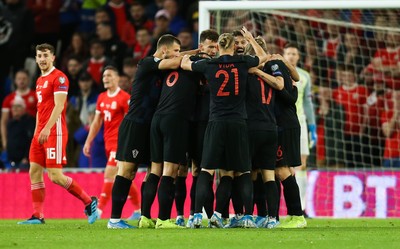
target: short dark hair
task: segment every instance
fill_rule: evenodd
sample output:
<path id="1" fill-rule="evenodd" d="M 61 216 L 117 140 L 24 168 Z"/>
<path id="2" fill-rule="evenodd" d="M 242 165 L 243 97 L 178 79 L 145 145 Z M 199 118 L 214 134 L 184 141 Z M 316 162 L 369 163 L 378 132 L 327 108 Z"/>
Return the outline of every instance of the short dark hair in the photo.
<path id="1" fill-rule="evenodd" d="M 42 43 L 44 44 L 40 44 L 36 46 L 36 51 L 46 52 L 44 51 L 49 50 L 54 56 L 55 52 L 55 49 L 53 45 L 46 43 Z"/>
<path id="2" fill-rule="evenodd" d="M 91 75 L 87 72 L 82 72 L 79 76 L 78 81 L 86 81 L 84 82 L 88 81 L 92 81 L 93 79 Z"/>
<path id="3" fill-rule="evenodd" d="M 240 30 L 236 30 L 232 31 L 233 38 L 234 37 L 240 36 L 243 37 L 243 35 Z"/>
<path id="4" fill-rule="evenodd" d="M 179 39 L 174 36 L 169 34 L 165 34 L 160 37 L 157 43 L 157 49 L 158 49 L 162 46 L 171 46 L 175 43 L 181 45 L 181 43 Z"/>
<path id="5" fill-rule="evenodd" d="M 117 68 L 112 65 L 108 65 L 104 67 L 103 72 L 103 73 L 107 70 L 109 70 L 114 71 L 118 76 L 119 74 L 119 72 Z"/>
<path id="6" fill-rule="evenodd" d="M 200 37 L 200 43 L 204 42 L 207 39 L 213 41 L 213 42 L 217 42 L 219 37 L 219 36 L 218 32 L 212 29 L 207 29 L 209 30 L 205 30 L 201 32 Z"/>
<path id="7" fill-rule="evenodd" d="M 351 64 L 344 64 L 341 66 L 343 66 L 342 70 L 347 72 L 351 72 L 355 74 L 356 72 L 355 67 Z"/>
<path id="8" fill-rule="evenodd" d="M 300 51 L 298 46 L 297 43 L 287 43 L 284 47 L 284 49 L 291 48 L 295 48 L 299 51 Z"/>

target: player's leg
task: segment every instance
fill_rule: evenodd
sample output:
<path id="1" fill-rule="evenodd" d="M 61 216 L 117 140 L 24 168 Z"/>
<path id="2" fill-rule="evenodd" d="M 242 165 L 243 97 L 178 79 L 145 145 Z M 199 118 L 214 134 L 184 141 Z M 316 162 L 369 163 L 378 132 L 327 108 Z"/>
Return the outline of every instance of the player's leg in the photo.
<path id="1" fill-rule="evenodd" d="M 33 210 L 33 214 L 30 219 L 17 223 L 20 224 L 44 224 L 43 206 L 45 198 L 45 186 L 43 176 L 44 169 L 43 166 L 46 162 L 46 151 L 43 145 L 39 144 L 35 136 L 31 143 L 29 155 L 30 165 L 29 173 L 31 186 L 31 191 Z"/>
<path id="2" fill-rule="evenodd" d="M 299 189 L 297 183 L 288 166 L 283 166 L 281 167 L 277 167 L 276 172 L 277 177 L 279 178 L 282 183 L 283 187 L 283 192 L 285 200 L 287 204 L 288 210 L 288 216 L 290 217 L 290 221 L 281 225 L 280 227 L 285 228 L 299 228 L 306 227 L 307 224 L 304 218 L 303 213 L 301 206 L 300 196 Z"/>
<path id="3" fill-rule="evenodd" d="M 32 203 L 34 212 L 30 219 L 26 220 L 27 221 L 18 222 L 18 224 L 44 224 L 44 216 L 43 209 L 45 197 L 45 188 L 43 176 L 43 172 L 44 170 L 42 166 L 37 163 L 31 162 L 30 165 L 29 173 L 31 185 L 31 189 Z"/>
<path id="4" fill-rule="evenodd" d="M 79 184 L 79 183 L 70 177 L 63 174 L 61 166 L 57 165 L 47 165 L 47 169 L 49 178 L 52 182 L 60 186 L 65 188 L 68 192 L 77 198 L 82 201 L 85 206 L 85 212 L 88 217 L 88 222 L 91 224 L 95 222 L 98 218 L 97 205 L 98 202 L 96 197 L 90 197 Z"/>
<path id="5" fill-rule="evenodd" d="M 117 228 L 119 229 L 124 228 L 134 228 L 134 227 L 121 220 L 122 212 L 123 208 L 125 204 L 132 185 L 132 181 L 135 177 L 137 170 L 137 164 L 130 162 L 118 161 L 117 166 L 118 164 L 118 171 L 112 190 L 112 203 L 111 218 L 108 223 L 107 228 Z"/>
<path id="6" fill-rule="evenodd" d="M 295 177 L 299 187 L 301 204 L 304 214 L 305 208 L 305 204 L 307 188 L 307 174 L 306 169 L 307 159 L 310 153 L 308 135 L 307 124 L 305 120 L 305 117 L 301 118 L 299 118 L 300 122 L 301 129 L 300 138 L 300 144 L 301 162 L 301 166 L 295 168 Z"/>
<path id="7" fill-rule="evenodd" d="M 108 163 L 105 168 L 103 185 L 101 191 L 98 207 L 99 216 L 100 218 L 103 212 L 103 211 L 111 197 L 112 190 L 116 175 L 118 170 L 116 166 L 110 164 L 111 153 L 107 153 L 110 154 L 109 158 Z M 115 161 L 115 152 L 114 154 L 114 159 L 111 159 Z"/>
<path id="8" fill-rule="evenodd" d="M 184 206 L 187 193 L 186 182 L 186 180 L 188 172 L 188 166 L 187 164 L 185 165 L 179 165 L 178 173 L 176 178 L 175 189 L 175 201 L 176 209 L 177 213 L 176 224 L 181 226 L 185 226 L 184 215 Z M 192 160 L 187 160 L 190 161 Z"/>
<path id="9" fill-rule="evenodd" d="M 264 184 L 264 187 L 266 195 L 266 200 L 268 208 L 268 219 L 266 223 L 264 223 L 264 227 L 269 228 L 273 228 L 277 226 L 278 206 L 278 201 L 280 200 L 277 185 L 275 181 L 275 170 L 262 169 L 262 176 Z"/>
<path id="10" fill-rule="evenodd" d="M 196 190 L 195 199 L 195 204 L 193 222 L 193 227 L 191 228 L 200 228 L 202 225 L 202 214 L 204 205 L 209 195 L 210 181 L 211 183 L 213 178 L 215 170 L 208 170 L 203 168 L 200 172 L 198 177 Z"/>
<path id="11" fill-rule="evenodd" d="M 150 131 L 150 143 L 151 165 L 146 176 L 146 182 L 143 188 L 142 203 L 142 214 L 141 218 L 139 222 L 139 227 L 144 228 L 153 227 L 153 223 L 151 219 L 151 207 L 154 201 L 155 197 L 157 193 L 158 186 L 162 172 L 163 165 L 162 164 L 163 160 L 162 156 L 163 148 L 163 144 L 162 135 L 159 129 L 160 125 L 161 119 L 159 115 L 155 115 L 152 120 Z"/>
<path id="12" fill-rule="evenodd" d="M 170 219 L 173 202 L 175 198 L 175 180 L 177 180 L 178 169 L 180 164 L 183 164 L 186 160 L 188 133 L 188 122 L 177 115 L 167 115 L 162 117 L 159 128 L 162 133 L 163 143 L 162 157 L 164 161 L 163 171 L 158 191 L 159 213 L 156 225 L 156 228 L 183 228 L 171 222 Z M 154 159 L 159 159 L 156 155 Z"/>
<path id="13" fill-rule="evenodd" d="M 216 191 L 216 207 L 214 212 L 210 220 L 211 227 L 219 228 L 223 228 L 224 226 L 222 220 L 222 213 L 231 196 L 232 186 L 233 179 L 234 173 L 233 171 L 229 171 L 223 170 L 220 169 L 221 178 Z"/>
<path id="14" fill-rule="evenodd" d="M 139 222 L 139 227 L 142 228 L 150 228 L 155 226 L 151 220 L 151 208 L 157 193 L 158 186 L 162 172 L 163 167 L 162 163 L 156 163 L 152 162 L 150 168 L 143 191 L 142 202 L 142 215 Z M 148 223 L 151 225 L 147 226 L 147 224 Z"/>
<path id="15" fill-rule="evenodd" d="M 179 164 L 168 162 L 164 162 L 163 171 L 158 190 L 159 213 L 155 228 L 159 229 L 162 228 L 183 228 L 175 224 L 170 220 L 171 212 L 174 198 L 175 194 L 175 186 L 174 182 L 178 171 Z"/>

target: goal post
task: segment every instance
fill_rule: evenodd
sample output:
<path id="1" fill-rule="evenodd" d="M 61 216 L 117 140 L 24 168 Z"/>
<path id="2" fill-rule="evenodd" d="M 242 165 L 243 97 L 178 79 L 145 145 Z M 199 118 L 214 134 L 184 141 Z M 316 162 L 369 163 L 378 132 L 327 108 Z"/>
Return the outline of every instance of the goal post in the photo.
<path id="1" fill-rule="evenodd" d="M 199 32 L 212 28 L 221 33 L 233 31 L 245 26 L 255 35 L 263 36 L 271 53 L 281 53 L 286 43 L 295 43 L 299 46 L 300 56 L 299 66 L 307 71 L 311 76 L 312 93 L 316 116 L 318 140 L 308 159 L 307 197 L 305 202 L 306 212 L 313 217 L 333 217 L 342 218 L 365 217 L 400 217 L 400 167 L 386 163 L 389 154 L 400 160 L 400 120 L 390 136 L 384 134 L 384 123 L 390 119 L 390 111 L 400 107 L 400 101 L 396 101 L 400 96 L 400 1 L 396 0 L 369 1 L 343 0 L 309 1 L 199 1 Z M 349 71 L 354 80 L 347 78 Z"/>

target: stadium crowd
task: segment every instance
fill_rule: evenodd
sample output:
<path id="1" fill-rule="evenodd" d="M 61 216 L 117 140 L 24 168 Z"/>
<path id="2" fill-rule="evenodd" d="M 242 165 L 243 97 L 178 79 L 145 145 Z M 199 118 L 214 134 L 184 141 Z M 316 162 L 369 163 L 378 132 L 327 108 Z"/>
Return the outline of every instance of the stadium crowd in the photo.
<path id="1" fill-rule="evenodd" d="M 1 132 L 2 167 L 10 169 L 26 162 L 27 149 L 17 149 L 19 145 L 14 143 L 15 126 L 7 124 L 15 119 L 11 114 L 14 96 L 23 96 L 25 113 L 34 117 L 36 97 L 32 90 L 39 71 L 33 61 L 34 45 L 46 42 L 56 46 L 56 65 L 66 73 L 71 83 L 68 98 L 68 129 L 70 136 L 68 147 L 68 167 L 104 167 L 106 163 L 101 132 L 95 142 L 96 157 L 91 161 L 81 153 L 83 144 L 90 122 L 90 113 L 99 93 L 104 90 L 101 80 L 102 69 L 107 65 L 115 65 L 121 74 L 120 87 L 129 92 L 138 60 L 154 53 L 157 40 L 162 34 L 174 34 L 181 40 L 181 51 L 197 48 L 198 33 L 197 26 L 198 16 L 197 1 L 161 0 L 151 2 L 143 1 L 60 1 L 41 2 L 30 0 L 3 0 L 0 4 L 2 33 L 0 52 L 5 59 L 0 62 L 0 101 L 2 105 Z M 224 29 L 238 28 L 243 24 L 266 40 L 269 51 L 273 53 L 282 53 L 284 45 L 290 42 L 298 43 L 301 55 L 299 65 L 311 74 L 313 100 L 316 105 L 318 142 L 309 160 L 311 166 L 362 167 L 398 166 L 399 150 L 398 126 L 394 126 L 388 133 L 382 121 L 389 121 L 393 115 L 390 109 L 395 110 L 393 90 L 400 90 L 400 71 L 399 67 L 400 35 L 397 30 L 392 32 L 378 29 L 344 27 L 334 24 L 276 15 L 261 17 L 261 23 L 254 22 L 254 16 L 241 20 L 235 12 L 226 14 Z M 381 10 L 377 11 L 363 10 L 321 11 L 310 10 L 300 14 L 318 18 L 335 19 L 368 25 L 398 27 L 398 10 Z"/>

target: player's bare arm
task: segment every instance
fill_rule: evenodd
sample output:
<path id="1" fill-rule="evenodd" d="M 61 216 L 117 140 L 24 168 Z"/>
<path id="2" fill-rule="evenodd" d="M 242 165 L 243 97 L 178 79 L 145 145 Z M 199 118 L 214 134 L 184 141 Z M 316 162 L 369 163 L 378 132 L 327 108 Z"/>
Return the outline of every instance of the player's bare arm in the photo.
<path id="1" fill-rule="evenodd" d="M 250 68 L 248 72 L 254 74 L 258 76 L 269 85 L 273 88 L 277 90 L 282 90 L 284 87 L 284 81 L 283 77 L 278 76 L 276 77 L 270 75 L 255 67 L 251 68 Z"/>
<path id="2" fill-rule="evenodd" d="M 161 61 L 158 68 L 161 70 L 176 69 L 178 69 L 181 63 L 182 57 L 183 56 L 179 56 L 177 57 L 172 58 L 168 59 L 165 59 L 161 60 Z"/>
<path id="3" fill-rule="evenodd" d="M 259 59 L 259 64 L 261 64 L 265 62 L 270 56 L 266 54 L 264 50 L 262 48 L 256 41 L 251 33 L 251 32 L 248 31 L 246 27 L 242 27 L 241 31 L 243 35 L 244 38 L 252 45 L 254 50 L 256 54 Z"/>
<path id="4" fill-rule="evenodd" d="M 64 108 L 65 103 L 67 99 L 67 93 L 61 93 L 57 94 L 54 94 L 54 107 L 52 111 L 51 115 L 48 121 L 45 126 L 40 132 L 38 140 L 40 144 L 45 144 L 43 143 L 47 142 L 48 138 L 49 137 L 51 128 L 53 127 L 60 116 Z"/>
<path id="5" fill-rule="evenodd" d="M 187 55 L 186 55 L 182 58 L 181 62 L 180 67 L 185 70 L 192 71 L 192 66 L 191 68 L 192 62 L 193 61 L 191 61 L 189 56 Z"/>
<path id="6" fill-rule="evenodd" d="M 100 129 L 103 122 L 103 120 L 100 114 L 98 113 L 96 113 L 93 121 L 90 126 L 89 133 L 84 145 L 83 150 L 84 155 L 86 156 L 90 156 L 90 150 L 91 144 L 94 139 L 98 133 Z"/>
<path id="7" fill-rule="evenodd" d="M 292 65 L 285 59 L 279 54 L 273 54 L 271 58 L 271 60 L 281 60 L 285 65 L 288 69 L 292 79 L 297 82 L 298 81 L 300 80 L 300 76 L 297 71 L 295 67 Z"/>

